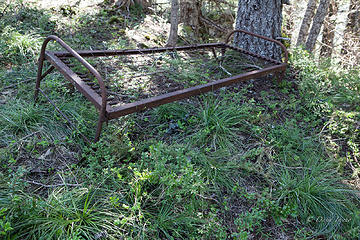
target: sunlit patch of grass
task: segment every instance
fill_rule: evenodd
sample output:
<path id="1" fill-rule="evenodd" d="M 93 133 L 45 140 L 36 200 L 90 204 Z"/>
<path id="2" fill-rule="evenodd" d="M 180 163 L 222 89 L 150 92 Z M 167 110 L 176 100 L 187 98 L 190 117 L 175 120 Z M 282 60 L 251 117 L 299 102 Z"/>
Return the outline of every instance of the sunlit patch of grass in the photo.
<path id="1" fill-rule="evenodd" d="M 15 100 L 12 102 L 10 102 L 0 109 L 0 124 L 2 131 L 9 131 L 16 135 L 16 134 L 23 133 L 27 131 L 35 130 L 39 128 L 39 123 L 43 119 L 50 116 L 44 115 L 43 111 L 34 105 L 29 105 L 20 100 Z"/>
<path id="2" fill-rule="evenodd" d="M 40 49 L 42 42 L 40 36 L 30 33 L 23 34 L 19 32 L 13 28 L 7 25 L 0 35 L 0 49 L 4 57 L 1 58 L 0 64 L 4 64 L 10 62 L 17 64 L 19 64 L 30 61 L 34 61 Z"/>

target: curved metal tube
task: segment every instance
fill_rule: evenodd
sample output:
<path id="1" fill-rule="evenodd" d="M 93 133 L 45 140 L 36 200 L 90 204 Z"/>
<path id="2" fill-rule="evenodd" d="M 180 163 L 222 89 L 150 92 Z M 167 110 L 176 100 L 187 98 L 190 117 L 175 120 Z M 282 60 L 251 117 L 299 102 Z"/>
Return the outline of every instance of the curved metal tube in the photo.
<path id="1" fill-rule="evenodd" d="M 239 29 L 235 29 L 237 30 L 234 30 L 228 34 L 225 40 L 225 44 L 229 44 L 228 43 L 230 39 L 230 38 L 234 33 L 239 32 L 259 38 L 272 42 L 276 43 L 277 44 L 281 47 L 284 54 L 284 62 L 287 63 L 288 61 L 288 52 L 286 48 L 280 41 L 267 37 L 250 32 L 249 32 L 245 30 Z"/>
<path id="2" fill-rule="evenodd" d="M 98 124 L 95 137 L 95 142 L 99 140 L 100 135 L 102 127 L 102 123 L 106 120 L 105 116 L 106 112 L 107 98 L 107 94 L 105 85 L 103 79 L 97 70 L 82 57 L 61 39 L 54 35 L 50 35 L 43 42 L 40 54 L 38 66 L 37 80 L 36 84 L 34 98 L 36 102 L 38 96 L 41 78 L 43 68 L 43 64 L 45 57 L 45 52 L 47 45 L 49 41 L 53 40 L 60 44 L 64 48 L 86 68 L 92 73 L 97 80 L 99 84 L 101 91 L 102 105 L 101 103 L 100 114 Z"/>

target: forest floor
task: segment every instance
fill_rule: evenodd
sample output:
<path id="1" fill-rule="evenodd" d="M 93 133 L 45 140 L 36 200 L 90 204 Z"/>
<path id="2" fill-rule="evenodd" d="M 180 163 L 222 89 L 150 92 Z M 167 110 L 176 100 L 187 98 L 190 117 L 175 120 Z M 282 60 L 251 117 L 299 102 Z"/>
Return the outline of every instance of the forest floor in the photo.
<path id="1" fill-rule="evenodd" d="M 100 142 L 90 145 L 81 138 L 81 134 L 90 137 L 94 136 L 98 114 L 92 105 L 69 85 L 62 75 L 55 71 L 43 80 L 42 87 L 51 98 L 76 124 L 77 130 L 71 130 L 44 97 L 35 105 L 33 96 L 39 50 L 46 36 L 52 34 L 59 36 L 75 49 L 118 49 L 162 46 L 166 45 L 169 10 L 161 5 L 151 13 L 146 13 L 138 6 L 123 11 L 103 1 L 70 1 L 66 3 L 34 0 L 0 3 L 0 136 L 0 234 L 6 239 L 279 239 L 358 239 L 360 227 L 359 175 L 360 113 L 360 78 L 358 69 L 341 70 L 327 61 L 315 61 L 313 57 L 299 49 L 291 51 L 290 66 L 285 77 L 280 83 L 272 76 L 252 80 L 206 94 L 126 116 L 106 124 Z M 176 78 L 185 86 L 199 83 L 199 79 L 208 78 L 210 73 L 200 71 L 206 63 L 192 55 L 193 67 L 185 69 L 187 62 L 163 60 L 163 66 L 183 70 Z M 115 71 L 121 59 L 109 58 L 106 62 L 112 69 L 103 68 L 102 74 L 126 80 L 124 69 L 133 73 L 146 70 L 130 61 L 123 65 L 121 71 Z M 127 94 L 134 97 L 143 82 L 124 82 Z M 188 40 L 185 29 L 180 38 L 181 44 L 189 44 Z M 215 68 L 210 76 L 225 76 L 221 69 Z M 50 49 L 59 49 L 55 43 L 50 43 Z M 105 63 L 88 60 L 100 66 Z M 154 80 L 144 77 L 142 81 Z"/>

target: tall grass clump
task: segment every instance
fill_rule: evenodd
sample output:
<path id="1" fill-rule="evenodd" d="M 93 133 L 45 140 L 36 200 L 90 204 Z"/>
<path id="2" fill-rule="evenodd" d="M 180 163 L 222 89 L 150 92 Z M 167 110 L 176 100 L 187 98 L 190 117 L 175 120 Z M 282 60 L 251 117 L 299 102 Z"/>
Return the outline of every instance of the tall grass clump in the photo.
<path id="1" fill-rule="evenodd" d="M 286 124 L 285 126 L 277 127 L 271 132 L 272 144 L 276 153 L 273 174 L 278 186 L 276 192 L 279 202 L 285 202 L 296 207 L 301 221 L 307 224 L 314 230 L 314 235 L 326 235 L 335 239 L 341 236 L 353 239 L 359 232 L 360 216 L 359 218 L 360 207 L 360 200 L 356 191 L 343 183 L 341 178 L 336 171 L 336 165 L 333 159 L 326 154 L 321 144 L 316 141 L 313 137 L 306 137 L 303 131 L 291 124 Z"/>
<path id="2" fill-rule="evenodd" d="M 1 131 L 6 132 L 10 132 L 15 135 L 21 133 L 28 132 L 32 130 L 39 128 L 39 124 L 46 116 L 43 115 L 43 109 L 39 108 L 34 105 L 30 105 L 25 102 L 18 99 L 16 99 L 4 105 L 0 110 L 0 127 Z"/>
<path id="3" fill-rule="evenodd" d="M 8 26 L 4 28 L 0 35 L 0 49 L 4 57 L 1 57 L 0 64 L 8 64 L 6 63 L 21 64 L 26 63 L 31 61 L 35 61 L 37 55 L 41 47 L 42 39 L 37 34 L 25 33 L 21 33 L 9 26 Z"/>
<path id="4" fill-rule="evenodd" d="M 229 153 L 241 148 L 243 144 L 241 140 L 244 138 L 243 135 L 248 132 L 248 128 L 253 117 L 253 111 L 248 105 L 242 105 L 230 99 L 222 98 L 216 98 L 212 96 L 205 96 L 204 100 L 196 114 L 197 119 L 195 131 L 192 138 L 193 145 L 203 148 L 206 152 L 214 152 L 219 150 Z"/>
<path id="5" fill-rule="evenodd" d="M 11 204 L 6 206 L 8 214 L 11 220 L 11 226 L 12 230 L 7 233 L 8 239 L 99 239 L 102 237 L 121 237 L 123 232 L 121 228 L 116 226 L 114 223 L 120 216 L 114 211 L 112 211 L 104 193 L 100 189 L 77 188 L 73 189 L 63 188 L 59 188 L 52 191 L 47 198 L 39 198 L 21 193 L 12 196 Z"/>

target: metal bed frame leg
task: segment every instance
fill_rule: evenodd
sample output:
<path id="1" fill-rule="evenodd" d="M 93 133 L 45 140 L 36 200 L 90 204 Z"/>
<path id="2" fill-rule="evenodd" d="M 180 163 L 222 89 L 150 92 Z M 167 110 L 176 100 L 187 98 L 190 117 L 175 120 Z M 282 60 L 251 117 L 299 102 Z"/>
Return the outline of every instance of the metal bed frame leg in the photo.
<path id="1" fill-rule="evenodd" d="M 44 54 L 42 51 L 38 61 L 38 66 L 37 77 L 35 89 L 34 95 L 34 99 L 35 103 L 37 102 L 38 98 L 39 91 L 40 85 L 41 80 L 46 76 L 42 76 L 43 67 L 44 61 Z"/>
<path id="2" fill-rule="evenodd" d="M 38 68 L 36 84 L 35 88 L 34 97 L 35 102 L 37 102 L 39 93 L 40 91 L 47 98 L 50 103 L 52 103 L 50 99 L 43 92 L 40 87 L 41 80 L 53 70 L 56 68 L 53 64 L 45 73 L 42 73 L 45 59 L 46 51 L 47 44 L 52 40 L 57 42 L 64 48 L 65 48 L 70 55 L 76 59 L 86 68 L 91 72 L 98 81 L 101 91 L 101 101 L 99 109 L 99 118 L 97 126 L 96 134 L 95 135 L 94 142 L 97 142 L 99 140 L 102 128 L 103 122 L 107 120 L 106 112 L 107 102 L 107 94 L 104 82 L 99 72 L 84 59 L 75 51 L 62 40 L 56 36 L 50 35 L 43 42 L 38 63 Z M 64 114 L 53 104 L 57 111 L 59 111 L 70 124 L 72 125 L 68 118 L 64 116 Z M 90 142 L 87 138 L 80 133 L 84 138 L 88 142 Z"/>
<path id="3" fill-rule="evenodd" d="M 95 144 L 99 139 L 101 134 L 102 128 L 104 121 L 102 116 L 101 115 L 103 114 L 100 114 L 97 126 L 97 128 L 94 140 Z"/>

